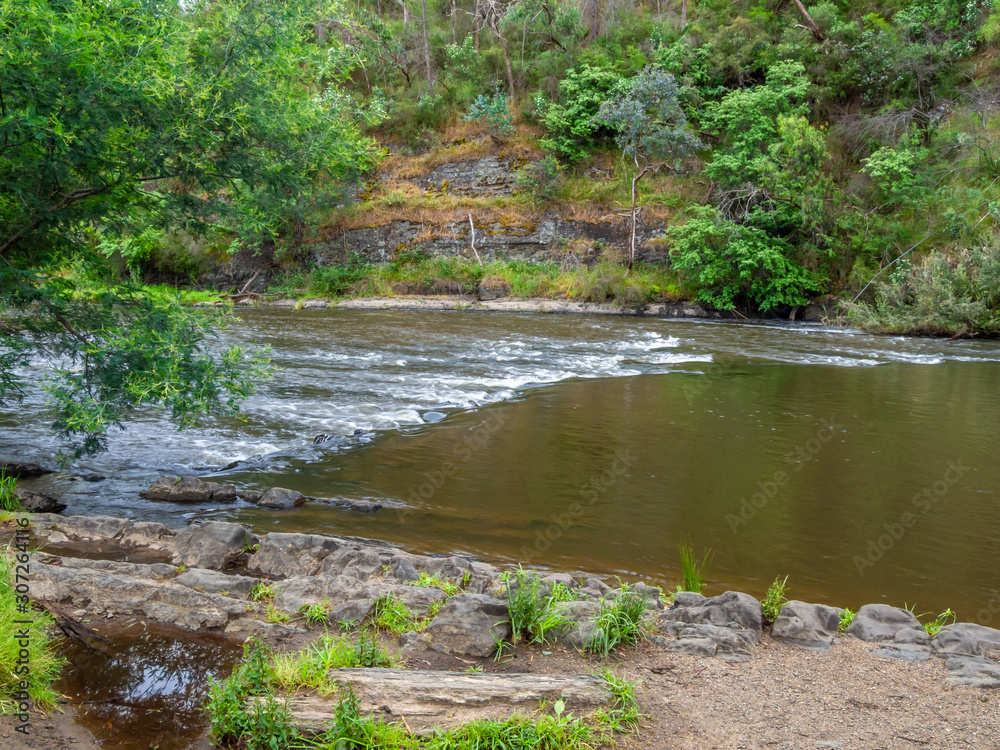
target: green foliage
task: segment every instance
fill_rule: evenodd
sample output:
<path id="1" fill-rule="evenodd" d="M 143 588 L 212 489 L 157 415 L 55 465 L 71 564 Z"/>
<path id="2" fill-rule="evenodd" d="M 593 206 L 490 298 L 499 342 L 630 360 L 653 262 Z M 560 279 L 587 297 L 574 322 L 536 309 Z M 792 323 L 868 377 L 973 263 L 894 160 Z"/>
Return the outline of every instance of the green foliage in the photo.
<path id="1" fill-rule="evenodd" d="M 617 675 L 609 669 L 603 669 L 600 674 L 606 682 L 607 688 L 612 700 L 612 708 L 606 711 L 598 718 L 613 731 L 621 732 L 638 728 L 640 717 L 638 702 L 635 693 L 635 689 L 638 683 L 633 683 L 626 680 Z"/>
<path id="2" fill-rule="evenodd" d="M 649 597 L 645 594 L 622 584 L 612 599 L 605 598 L 601 602 L 600 609 L 594 621 L 595 626 L 589 641 L 586 646 L 586 650 L 604 657 L 620 646 L 629 646 L 638 643 L 645 635 L 645 621 Z"/>
<path id="3" fill-rule="evenodd" d="M 537 200 L 545 202 L 551 201 L 557 194 L 562 182 L 562 169 L 554 155 L 548 154 L 542 158 L 529 164 L 518 171 L 516 179 L 520 189 L 527 191 Z"/>
<path id="4" fill-rule="evenodd" d="M 450 597 L 461 593 L 462 587 L 454 583 L 443 578 L 436 573 L 432 575 L 420 570 L 417 580 L 412 582 L 412 585 L 419 587 L 438 587 Z"/>
<path id="5" fill-rule="evenodd" d="M 931 621 L 924 623 L 923 626 L 929 636 L 934 637 L 946 626 L 955 623 L 957 618 L 956 614 L 952 609 L 948 608 Z"/>
<path id="6" fill-rule="evenodd" d="M 519 567 L 505 582 L 509 620 L 512 630 L 512 641 L 514 645 L 522 642 L 535 643 L 546 643 L 550 636 L 550 632 L 563 626 L 569 621 L 559 610 L 553 597 L 544 592 L 542 582 L 538 575 Z"/>
<path id="7" fill-rule="evenodd" d="M 857 613 L 848 608 L 844 608 L 839 615 L 839 621 L 838 632 L 843 633 L 846 631 L 853 621 Z"/>
<path id="8" fill-rule="evenodd" d="M 354 640 L 324 634 L 300 651 L 274 654 L 270 658 L 270 667 L 275 685 L 291 692 L 300 689 L 314 690 L 320 694 L 327 696 L 336 692 L 339 686 L 331 680 L 330 669 L 352 668 L 393 667 L 393 661 L 374 635 L 362 630 Z"/>
<path id="9" fill-rule="evenodd" d="M 17 608 L 29 602 L 28 594 L 18 593 L 17 583 L 23 584 L 23 576 L 20 582 L 15 581 L 15 566 L 28 564 L 30 555 L 25 544 L 16 548 L 0 549 L 0 715 L 18 712 L 18 703 L 26 699 L 18 694 L 23 690 L 35 708 L 48 712 L 57 707 L 60 696 L 50 686 L 59 676 L 66 661 L 54 651 L 52 633 L 56 623 L 46 610 L 36 611 L 29 608 L 27 616 Z M 25 661 L 21 654 L 22 646 L 28 650 L 27 662 L 31 669 L 25 674 L 19 671 L 19 665 L 23 666 Z M 27 644 L 18 633 L 26 629 L 28 633 Z M 25 690 L 21 685 L 22 681 L 28 683 Z M 28 625 L 23 624 L 26 619 L 31 621 Z"/>
<path id="10" fill-rule="evenodd" d="M 551 103 L 542 118 L 548 136 L 539 141 L 542 147 L 566 162 L 573 163 L 585 157 L 590 149 L 595 135 L 601 126 L 595 119 L 602 104 L 616 87 L 621 79 L 614 71 L 589 65 L 583 65 L 569 71 L 559 84 L 559 101 Z"/>
<path id="11" fill-rule="evenodd" d="M 313 270 L 309 279 L 309 295 L 333 299 L 350 294 L 355 285 L 362 281 L 370 271 L 370 266 L 356 256 L 352 256 L 346 264 L 341 265 L 320 267 Z"/>
<path id="12" fill-rule="evenodd" d="M 497 140 L 510 134 L 513 128 L 512 119 L 508 107 L 508 96 L 501 92 L 496 92 L 491 97 L 481 93 L 470 106 L 463 118 L 466 122 L 480 122 L 485 126 L 490 136 Z"/>
<path id="13" fill-rule="evenodd" d="M 302 605 L 298 611 L 309 625 L 318 625 L 325 624 L 333 606 L 327 601 Z"/>
<path id="14" fill-rule="evenodd" d="M 670 161 L 676 166 L 681 160 L 694 154 L 702 145 L 698 138 L 688 130 L 686 117 L 678 102 L 679 88 L 673 76 L 653 67 L 646 67 L 640 74 L 631 79 L 626 86 L 620 86 L 615 96 L 602 102 L 595 120 L 606 125 L 616 131 L 615 142 L 622 151 L 624 158 L 633 162 Z"/>
<path id="15" fill-rule="evenodd" d="M 8 476 L 4 469 L 0 469 L 0 511 L 9 512 L 19 512 L 23 509 L 20 501 L 15 495 L 17 480 L 16 476 Z"/>
<path id="16" fill-rule="evenodd" d="M 820 288 L 818 276 L 790 258 L 793 249 L 787 241 L 770 235 L 763 230 L 723 219 L 711 208 L 692 209 L 687 222 L 668 228 L 666 235 L 671 244 L 672 265 L 683 273 L 699 299 L 719 309 L 731 309 L 744 304 L 764 312 L 782 305 L 802 305 L 807 303 L 807 294 Z"/>
<path id="17" fill-rule="evenodd" d="M 247 597 L 249 600 L 257 602 L 270 602 L 274 599 L 276 592 L 274 584 L 262 580 L 255 583 Z"/>
<path id="18" fill-rule="evenodd" d="M 379 598 L 374 604 L 371 615 L 371 623 L 375 627 L 396 635 L 419 629 L 419 625 L 414 614 L 403 602 L 394 595 L 389 594 Z"/>
<path id="19" fill-rule="evenodd" d="M 700 593 L 706 582 L 707 573 L 715 553 L 710 549 L 706 550 L 700 561 L 698 559 L 692 544 L 688 543 L 679 545 L 683 582 L 679 585 L 679 590 Z"/>
<path id="20" fill-rule="evenodd" d="M 928 153 L 926 149 L 915 146 L 911 138 L 903 138 L 893 147 L 881 147 L 865 160 L 862 172 L 870 177 L 880 192 L 887 204 L 916 204 L 923 195 L 920 165 L 927 157 Z"/>
<path id="21" fill-rule="evenodd" d="M 905 259 L 897 264 L 887 280 L 875 283 L 875 299 L 869 303 L 861 302 L 845 306 L 850 319 L 865 330 L 883 333 L 901 333 L 961 336 L 1000 333 L 1000 242 L 994 241 L 984 247 L 971 249 L 952 260 L 938 253 L 928 256 L 921 265 L 911 265 Z"/>
<path id="22" fill-rule="evenodd" d="M 781 608 L 786 601 L 785 596 L 787 589 L 787 585 L 788 575 L 783 578 L 776 578 L 769 587 L 762 602 L 763 617 L 766 623 L 773 623 L 777 618 Z"/>

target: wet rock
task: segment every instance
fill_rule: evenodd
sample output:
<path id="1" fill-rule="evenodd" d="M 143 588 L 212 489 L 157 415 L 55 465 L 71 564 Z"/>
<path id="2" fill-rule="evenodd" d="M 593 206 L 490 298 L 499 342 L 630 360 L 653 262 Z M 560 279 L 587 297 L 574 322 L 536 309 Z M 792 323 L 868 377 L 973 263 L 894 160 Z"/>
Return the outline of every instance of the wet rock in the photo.
<path id="1" fill-rule="evenodd" d="M 257 490 L 247 489 L 237 489 L 237 496 L 241 499 L 247 502 L 256 504 L 261 499 L 263 492 Z"/>
<path id="2" fill-rule="evenodd" d="M 339 497 L 330 498 L 326 497 L 310 497 L 308 496 L 303 499 L 313 502 L 316 502 L 338 507 L 342 507 L 364 513 L 372 513 L 382 509 L 384 507 L 382 503 L 376 501 L 355 499 Z"/>
<path id="3" fill-rule="evenodd" d="M 148 488 L 139 493 L 141 497 L 153 500 L 164 500 L 174 502 L 228 502 L 236 499 L 236 489 L 231 485 L 225 485 L 213 482 L 206 482 L 192 476 L 184 476 L 179 478 L 169 477 L 161 477 Z"/>
<path id="4" fill-rule="evenodd" d="M 666 629 L 673 623 L 713 625 L 722 628 L 745 631 L 745 636 L 752 645 L 758 643 L 762 633 L 763 617 L 760 603 L 748 594 L 730 591 L 716 597 L 705 599 L 690 606 L 684 606 L 676 600 L 670 609 L 663 612 L 660 616 L 660 623 Z"/>
<path id="5" fill-rule="evenodd" d="M 173 545 L 173 563 L 193 567 L 220 570 L 233 564 L 260 542 L 259 538 L 240 524 L 213 521 L 190 527 L 175 534 Z"/>
<path id="6" fill-rule="evenodd" d="M 459 594 L 448 600 L 426 630 L 434 649 L 445 653 L 483 657 L 493 654 L 497 649 L 498 642 L 510 640 L 511 632 L 507 607 L 502 601 L 482 594 Z"/>
<path id="7" fill-rule="evenodd" d="M 572 576 L 566 573 L 553 573 L 543 577 L 542 580 L 551 586 L 556 583 L 560 583 L 570 589 L 576 589 L 579 585 Z"/>
<path id="8" fill-rule="evenodd" d="M 97 473 L 92 472 L 85 474 L 79 476 L 83 481 L 95 483 L 98 482 L 103 481 L 106 477 Z"/>
<path id="9" fill-rule="evenodd" d="M 343 546 L 343 540 L 326 536 L 295 533 L 283 533 L 273 532 L 262 537 L 257 552 L 248 559 L 248 568 L 251 572 L 271 577 L 312 576 L 318 573 L 329 555 Z"/>
<path id="10" fill-rule="evenodd" d="M 978 657 L 950 656 L 945 661 L 945 667 L 949 674 L 945 681 L 949 683 L 984 688 L 1000 688 L 1000 663 L 992 660 Z"/>
<path id="11" fill-rule="evenodd" d="M 837 639 L 841 609 L 819 604 L 810 604 L 794 600 L 786 603 L 782 606 L 773 627 L 772 634 L 775 639 L 791 645 L 823 651 L 827 651 Z"/>
<path id="12" fill-rule="evenodd" d="M 958 655 L 974 657 L 983 657 L 992 651 L 1000 651 L 1000 630 L 995 629 L 972 623 L 958 623 L 943 627 L 931 643 L 935 653 L 941 656 Z"/>
<path id="13" fill-rule="evenodd" d="M 62 517 L 51 515 L 40 514 L 35 516 L 33 525 L 37 534 L 48 536 L 53 531 L 58 532 L 70 540 L 79 541 L 100 541 L 113 539 L 124 531 L 129 523 L 126 519 L 95 516 L 72 516 Z"/>
<path id="14" fill-rule="evenodd" d="M 20 478 L 33 478 L 48 474 L 56 473 L 55 471 L 44 467 L 37 463 L 31 462 L 0 462 L 0 470 L 7 476 L 12 476 Z"/>
<path id="15" fill-rule="evenodd" d="M 898 631 L 911 630 L 923 631 L 923 627 L 912 612 L 882 604 L 868 604 L 861 608 L 845 633 L 865 641 L 873 641 L 877 642 L 894 640 Z"/>
<path id="16" fill-rule="evenodd" d="M 66 509 L 67 505 L 56 498 L 45 494 L 33 492 L 19 488 L 15 490 L 14 496 L 19 502 L 24 511 L 35 513 L 50 513 L 57 514 Z"/>
<path id="17" fill-rule="evenodd" d="M 227 596 L 245 598 L 253 589 L 259 580 L 248 576 L 234 575 L 227 574 L 217 571 L 198 568 L 192 568 L 172 578 L 173 582 L 204 593 L 215 593 Z"/>
<path id="18" fill-rule="evenodd" d="M 256 504 L 260 507 L 274 509 L 288 509 L 303 504 L 306 500 L 305 496 L 300 492 L 283 488 L 275 487 L 265 491 Z"/>

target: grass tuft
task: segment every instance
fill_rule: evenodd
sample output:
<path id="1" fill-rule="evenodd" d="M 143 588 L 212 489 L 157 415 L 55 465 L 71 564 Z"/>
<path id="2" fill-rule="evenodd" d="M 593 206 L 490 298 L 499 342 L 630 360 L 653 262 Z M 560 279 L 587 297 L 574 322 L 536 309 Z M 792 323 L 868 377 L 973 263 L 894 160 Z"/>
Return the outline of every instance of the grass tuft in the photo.
<path id="1" fill-rule="evenodd" d="M 620 646 L 629 646 L 638 643 L 645 635 L 645 622 L 648 599 L 648 595 L 630 588 L 622 584 L 614 598 L 602 600 L 600 610 L 595 619 L 595 627 L 586 646 L 586 650 L 604 657 Z"/>
<path id="2" fill-rule="evenodd" d="M 769 587 L 762 602 L 763 617 L 766 623 L 773 623 L 777 618 L 781 608 L 786 601 L 785 596 L 787 589 L 787 585 L 788 575 L 783 578 L 776 578 Z"/>
<path id="3" fill-rule="evenodd" d="M 706 550 L 699 562 L 693 544 L 687 543 L 679 545 L 683 581 L 678 588 L 679 591 L 684 591 L 700 593 L 706 583 L 708 571 L 715 553 L 710 549 Z"/>

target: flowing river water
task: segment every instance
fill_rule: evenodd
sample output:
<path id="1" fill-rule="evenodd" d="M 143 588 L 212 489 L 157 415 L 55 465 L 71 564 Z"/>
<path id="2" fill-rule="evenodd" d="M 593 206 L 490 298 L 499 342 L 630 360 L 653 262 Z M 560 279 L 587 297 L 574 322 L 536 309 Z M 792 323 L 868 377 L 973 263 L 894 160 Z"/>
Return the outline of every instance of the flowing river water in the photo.
<path id="1" fill-rule="evenodd" d="M 245 310 L 226 340 L 268 343 L 279 369 L 274 380 L 243 406 L 244 421 L 214 419 L 182 433 L 156 413 L 112 436 L 110 452 L 69 466 L 74 472 L 97 471 L 109 478 L 95 485 L 56 475 L 27 483 L 65 498 L 71 512 L 134 517 L 181 526 L 193 517 L 245 521 L 259 530 L 312 531 L 373 537 L 419 552 L 468 555 L 487 560 L 649 580 L 672 588 L 679 578 L 679 543 L 714 552 L 706 594 L 737 588 L 760 597 L 773 577 L 789 575 L 789 597 L 855 608 L 870 601 L 915 606 L 918 613 L 954 608 L 961 618 L 989 624 L 990 608 L 1000 609 L 1000 343 L 880 337 L 816 326 L 730 324 L 641 318 L 394 311 L 287 311 Z M 314 496 L 377 499 L 387 506 L 371 516 L 319 504 L 279 513 L 240 503 L 225 506 L 177 505 L 142 500 L 137 493 L 159 475 L 189 473 L 252 488 L 283 486 Z M 0 457 L 49 462 L 59 443 L 47 433 L 40 397 L 32 394 L 21 407 L 0 412 Z M 320 433 L 335 438 L 314 445 Z"/>

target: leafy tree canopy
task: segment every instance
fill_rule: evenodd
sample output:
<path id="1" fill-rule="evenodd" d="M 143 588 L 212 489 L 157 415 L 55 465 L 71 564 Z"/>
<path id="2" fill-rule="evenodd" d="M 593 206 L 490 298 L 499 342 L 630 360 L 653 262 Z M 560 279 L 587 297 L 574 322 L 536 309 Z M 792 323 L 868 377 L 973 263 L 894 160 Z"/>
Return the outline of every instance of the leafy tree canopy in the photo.
<path id="1" fill-rule="evenodd" d="M 313 31 L 317 3 L 298 0 L 276 3 L 204 0 L 182 3 L 165 0 L 0 0 L 0 257 L 0 399 L 16 399 L 23 386 L 17 371 L 34 355 L 50 356 L 57 364 L 46 386 L 56 416 L 55 427 L 69 437 L 82 437 L 77 453 L 101 450 L 108 426 L 121 424 L 133 410 L 152 404 L 167 408 L 184 423 L 200 412 L 231 413 L 263 374 L 266 355 L 232 348 L 214 352 L 206 345 L 212 322 L 168 300 L 151 300 L 111 281 L 85 301 L 82 291 L 59 272 L 71 262 L 87 268 L 91 277 L 104 278 L 109 264 L 100 235 L 150 222 L 200 231 L 211 225 L 229 229 L 254 242 L 268 241 L 291 222 L 300 222 L 329 192 L 373 163 L 377 151 L 360 130 L 370 114 L 337 88 L 349 72 L 344 56 L 318 42 Z M 143 243 L 117 242 L 110 245 L 126 264 Z M 334 3 L 322 3 L 324 17 L 335 18 L 339 11 Z"/>

